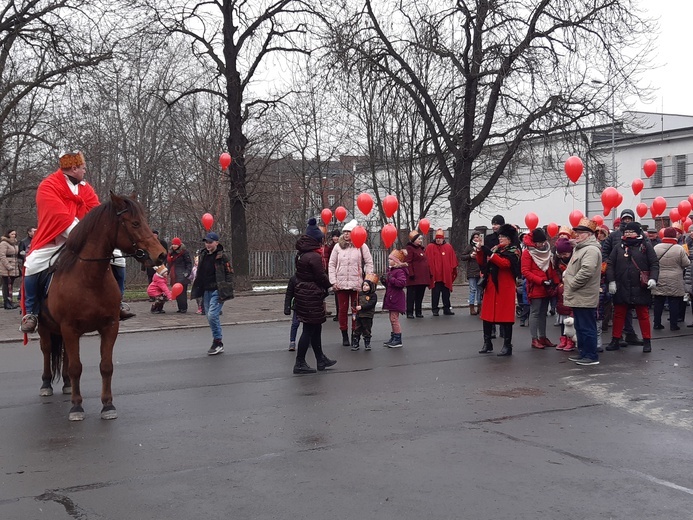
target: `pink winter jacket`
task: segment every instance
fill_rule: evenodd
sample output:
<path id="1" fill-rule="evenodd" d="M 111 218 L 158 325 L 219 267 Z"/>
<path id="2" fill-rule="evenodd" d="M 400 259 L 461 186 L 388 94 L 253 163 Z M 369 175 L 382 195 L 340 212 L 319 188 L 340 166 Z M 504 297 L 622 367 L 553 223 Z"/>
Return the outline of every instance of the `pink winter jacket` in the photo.
<path id="1" fill-rule="evenodd" d="M 364 244 L 361 248 L 354 247 L 352 243 L 345 241 L 341 236 L 340 239 L 333 249 L 330 257 L 328 269 L 330 282 L 338 290 L 349 290 L 360 291 L 363 284 L 363 278 L 365 274 L 373 273 L 373 260 L 368 246 Z"/>
<path id="2" fill-rule="evenodd" d="M 147 291 L 148 296 L 155 298 L 161 295 L 165 295 L 168 300 L 172 300 L 172 295 L 169 289 L 165 278 L 161 276 L 156 272 L 153 276 L 151 284 L 148 286 Z"/>

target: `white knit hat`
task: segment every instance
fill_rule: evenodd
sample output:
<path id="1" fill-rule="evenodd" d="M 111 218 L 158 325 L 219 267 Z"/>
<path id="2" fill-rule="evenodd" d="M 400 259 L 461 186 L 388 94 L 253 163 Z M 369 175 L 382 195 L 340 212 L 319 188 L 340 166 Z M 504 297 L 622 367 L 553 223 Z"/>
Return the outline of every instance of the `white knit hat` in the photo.
<path id="1" fill-rule="evenodd" d="M 357 219 L 353 219 L 345 225 L 342 230 L 342 232 L 351 232 L 358 224 Z"/>

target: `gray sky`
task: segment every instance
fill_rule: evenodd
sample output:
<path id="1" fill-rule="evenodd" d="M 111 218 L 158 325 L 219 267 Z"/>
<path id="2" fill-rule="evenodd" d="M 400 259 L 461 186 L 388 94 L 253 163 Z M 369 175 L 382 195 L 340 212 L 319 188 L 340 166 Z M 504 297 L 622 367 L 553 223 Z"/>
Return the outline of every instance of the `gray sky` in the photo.
<path id="1" fill-rule="evenodd" d="M 646 81 L 656 88 L 655 97 L 652 103 L 648 105 L 639 102 L 635 109 L 653 112 L 662 112 L 674 114 L 693 115 L 693 93 L 691 87 L 690 56 L 690 48 L 691 20 L 693 16 L 693 2 L 685 1 L 661 0 L 640 0 L 641 7 L 652 17 L 659 19 L 659 34 L 657 38 L 657 49 L 654 56 L 656 62 L 660 67 L 654 68 L 645 75 Z"/>

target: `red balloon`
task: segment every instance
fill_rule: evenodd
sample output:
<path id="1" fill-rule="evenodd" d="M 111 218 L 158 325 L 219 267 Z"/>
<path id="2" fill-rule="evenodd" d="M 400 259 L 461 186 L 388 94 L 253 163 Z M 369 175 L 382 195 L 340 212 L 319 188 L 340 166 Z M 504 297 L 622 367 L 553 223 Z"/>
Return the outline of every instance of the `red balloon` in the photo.
<path id="1" fill-rule="evenodd" d="M 638 195 L 642 190 L 644 186 L 644 182 L 640 179 L 639 178 L 633 180 L 631 185 L 634 195 Z"/>
<path id="2" fill-rule="evenodd" d="M 604 209 L 610 209 L 616 207 L 618 202 L 619 194 L 617 190 L 613 187 L 608 187 L 603 190 L 601 195 L 601 199 Z"/>
<path id="3" fill-rule="evenodd" d="M 423 218 L 419 221 L 418 228 L 421 232 L 423 235 L 427 235 L 430 229 L 430 223 L 428 219 L 424 218 Z"/>
<path id="4" fill-rule="evenodd" d="M 647 159 L 643 165 L 643 170 L 645 174 L 648 178 L 652 176 L 656 171 L 657 167 L 657 163 L 653 160 L 651 159 Z"/>
<path id="5" fill-rule="evenodd" d="M 636 213 L 637 213 L 639 217 L 643 218 L 647 213 L 648 209 L 647 204 L 640 202 L 636 207 Z"/>
<path id="6" fill-rule="evenodd" d="M 566 161 L 564 165 L 564 170 L 569 179 L 574 183 L 576 183 L 580 177 L 583 171 L 584 166 L 582 161 L 579 157 L 575 156 L 570 156 Z"/>
<path id="7" fill-rule="evenodd" d="M 335 215 L 336 219 L 340 222 L 344 221 L 347 215 L 347 210 L 342 206 L 340 206 L 335 209 Z"/>
<path id="8" fill-rule="evenodd" d="M 390 248 L 395 241 L 397 237 L 397 231 L 394 225 L 390 224 L 386 224 L 381 231 L 381 237 L 384 244 L 386 248 Z"/>
<path id="9" fill-rule="evenodd" d="M 210 213 L 206 213 L 201 216 L 201 221 L 206 231 L 210 231 L 213 225 L 214 221 L 213 217 Z"/>
<path id="10" fill-rule="evenodd" d="M 603 209 L 603 214 L 604 216 L 608 216 L 611 212 L 611 208 L 605 207 Z"/>
<path id="11" fill-rule="evenodd" d="M 231 155 L 225 152 L 220 155 L 219 160 L 220 165 L 222 168 L 222 170 L 226 170 L 228 168 L 232 161 Z"/>
<path id="12" fill-rule="evenodd" d="M 663 227 L 659 230 L 658 234 L 661 239 L 665 238 L 664 237 L 664 232 L 665 228 Z"/>
<path id="13" fill-rule="evenodd" d="M 533 212 L 529 212 L 525 217 L 525 223 L 531 233 L 537 226 L 539 221 L 539 217 L 534 213 Z"/>
<path id="14" fill-rule="evenodd" d="M 678 209 L 674 208 L 670 210 L 669 215 L 670 222 L 673 224 L 673 223 L 678 221 L 682 219 L 681 218 Z"/>
<path id="15" fill-rule="evenodd" d="M 686 218 L 690 214 L 691 210 L 691 203 L 687 200 L 683 200 L 678 204 L 677 208 L 679 212 L 679 214 L 682 220 Z"/>
<path id="16" fill-rule="evenodd" d="M 619 192 L 617 192 L 617 197 L 616 204 L 612 207 L 616 208 L 621 205 L 621 204 L 623 201 L 623 195 Z"/>
<path id="17" fill-rule="evenodd" d="M 357 205 L 359 209 L 364 215 L 368 215 L 371 211 L 374 203 L 372 197 L 367 193 L 361 193 L 357 198 Z"/>
<path id="18" fill-rule="evenodd" d="M 655 211 L 656 214 L 653 213 L 653 216 L 657 216 L 663 214 L 666 208 L 667 204 L 666 199 L 660 196 L 659 196 L 654 199 L 652 203 L 652 207 Z"/>
<path id="19" fill-rule="evenodd" d="M 365 244 L 367 237 L 367 231 L 362 226 L 358 225 L 351 231 L 351 240 L 353 244 L 357 248 L 359 248 Z"/>
<path id="20" fill-rule="evenodd" d="M 333 216 L 332 211 L 328 208 L 326 208 L 322 210 L 321 215 L 321 219 L 325 225 L 328 225 L 331 221 Z"/>
<path id="21" fill-rule="evenodd" d="M 596 215 L 590 219 L 597 223 L 598 227 L 599 226 L 603 225 L 604 221 L 602 215 Z"/>
<path id="22" fill-rule="evenodd" d="M 688 200 L 692 207 L 693 209 L 693 194 L 692 194 L 688 196 Z"/>
<path id="23" fill-rule="evenodd" d="M 552 222 L 547 225 L 547 232 L 549 236 L 549 237 L 553 238 L 558 233 L 559 227 L 557 224 Z"/>
<path id="24" fill-rule="evenodd" d="M 575 210 L 571 212 L 569 216 L 569 220 L 572 226 L 575 227 L 577 226 L 582 218 L 584 218 L 584 214 L 579 210 Z"/>
<path id="25" fill-rule="evenodd" d="M 183 291 L 183 285 L 180 283 L 175 283 L 171 288 L 171 294 L 173 299 L 176 299 Z"/>
<path id="26" fill-rule="evenodd" d="M 387 218 L 392 217 L 397 210 L 399 205 L 398 201 L 396 197 L 392 195 L 387 195 L 382 201 L 383 210 Z"/>
<path id="27" fill-rule="evenodd" d="M 691 218 L 686 218 L 683 224 L 683 228 L 686 233 L 687 231 L 688 233 L 689 229 L 693 223 L 693 220 L 689 219 Z"/>

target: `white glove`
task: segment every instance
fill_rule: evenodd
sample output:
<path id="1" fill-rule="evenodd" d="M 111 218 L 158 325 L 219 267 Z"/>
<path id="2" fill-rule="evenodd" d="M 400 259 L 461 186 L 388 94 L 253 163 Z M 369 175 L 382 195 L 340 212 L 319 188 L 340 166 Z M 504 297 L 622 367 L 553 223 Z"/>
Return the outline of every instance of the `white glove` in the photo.
<path id="1" fill-rule="evenodd" d="M 617 291 L 616 282 L 610 282 L 608 286 L 608 290 L 611 295 L 617 294 L 616 293 Z"/>
<path id="2" fill-rule="evenodd" d="M 656 287 L 656 281 L 653 279 L 649 279 L 647 285 L 647 289 L 652 289 Z"/>

